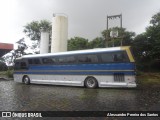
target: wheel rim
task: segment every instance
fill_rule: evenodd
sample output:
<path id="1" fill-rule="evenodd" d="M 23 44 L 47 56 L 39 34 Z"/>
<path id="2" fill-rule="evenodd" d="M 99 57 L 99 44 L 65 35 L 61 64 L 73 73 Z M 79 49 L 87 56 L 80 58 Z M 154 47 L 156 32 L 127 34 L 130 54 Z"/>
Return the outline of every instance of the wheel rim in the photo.
<path id="1" fill-rule="evenodd" d="M 95 85 L 95 80 L 93 78 L 89 78 L 87 81 L 88 88 L 89 87 L 94 87 Z"/>
<path id="2" fill-rule="evenodd" d="M 28 84 L 29 80 L 28 77 L 25 77 L 24 82 L 26 84 Z"/>

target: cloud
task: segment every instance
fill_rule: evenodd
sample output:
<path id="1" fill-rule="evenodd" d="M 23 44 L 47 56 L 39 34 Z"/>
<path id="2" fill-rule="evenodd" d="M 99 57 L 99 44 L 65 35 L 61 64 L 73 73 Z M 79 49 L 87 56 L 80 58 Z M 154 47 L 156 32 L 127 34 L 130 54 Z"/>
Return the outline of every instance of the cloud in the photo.
<path id="1" fill-rule="evenodd" d="M 0 9 L 1 17 L 0 42 L 5 42 L 5 40 L 8 42 L 12 42 L 16 41 L 24 36 L 23 32 L 23 26 L 30 22 L 34 20 L 39 20 L 46 19 L 51 21 L 53 13 L 64 13 L 68 15 L 69 26 L 68 30 L 69 34 L 69 37 L 79 36 L 87 38 L 90 40 L 100 35 L 102 30 L 106 29 L 106 15 L 112 15 L 121 14 L 122 12 L 123 18 L 123 27 L 127 28 L 127 30 L 132 31 L 138 33 L 145 31 L 145 27 L 148 25 L 151 18 L 155 13 L 159 12 L 160 4 L 160 0 L 10 0 L 1 0 Z M 118 21 L 114 21 L 110 24 L 110 27 L 119 25 Z"/>

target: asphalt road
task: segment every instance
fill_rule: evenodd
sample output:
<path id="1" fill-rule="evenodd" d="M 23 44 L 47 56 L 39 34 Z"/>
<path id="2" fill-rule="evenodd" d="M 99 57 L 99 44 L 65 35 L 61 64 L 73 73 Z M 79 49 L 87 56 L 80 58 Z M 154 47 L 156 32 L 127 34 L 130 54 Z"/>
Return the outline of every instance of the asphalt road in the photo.
<path id="1" fill-rule="evenodd" d="M 89 89 L 81 87 L 68 87 L 64 86 L 44 85 L 37 85 L 33 84 L 29 85 L 25 85 L 20 83 L 17 83 L 12 80 L 0 80 L 0 111 L 160 111 L 160 88 L 151 88 L 139 89 L 141 88 L 133 89 L 110 89 L 112 88 Z"/>

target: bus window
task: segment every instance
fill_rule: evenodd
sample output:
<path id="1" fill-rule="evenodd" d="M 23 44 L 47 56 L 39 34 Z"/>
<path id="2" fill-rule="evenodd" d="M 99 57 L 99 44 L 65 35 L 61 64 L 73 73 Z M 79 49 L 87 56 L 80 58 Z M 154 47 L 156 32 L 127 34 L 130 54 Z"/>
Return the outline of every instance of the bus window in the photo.
<path id="1" fill-rule="evenodd" d="M 53 58 L 42 58 L 42 62 L 45 64 L 53 64 L 55 62 L 51 59 Z"/>
<path id="2" fill-rule="evenodd" d="M 128 62 L 129 60 L 126 53 L 123 51 L 119 52 L 117 52 L 107 53 L 101 54 L 102 62 L 109 62 L 107 63 L 112 62 Z"/>
<path id="3" fill-rule="evenodd" d="M 40 60 L 38 59 L 32 59 L 34 60 L 34 64 L 40 64 Z"/>
<path id="4" fill-rule="evenodd" d="M 45 64 L 53 64 L 57 63 L 57 58 L 53 57 L 55 58 L 42 58 L 42 63 Z"/>
<path id="5" fill-rule="evenodd" d="M 111 53 L 103 53 L 105 54 L 101 54 L 102 62 L 113 62 L 113 60 L 114 62 L 113 57 Z"/>
<path id="6" fill-rule="evenodd" d="M 15 70 L 19 70 L 20 68 L 20 62 L 16 62 L 14 66 L 14 68 Z"/>
<path id="7" fill-rule="evenodd" d="M 53 57 L 55 58 L 51 58 L 53 63 L 57 63 L 57 58 Z"/>
<path id="8" fill-rule="evenodd" d="M 21 62 L 20 67 L 20 69 L 27 69 L 27 65 L 26 62 Z"/>
<path id="9" fill-rule="evenodd" d="M 40 64 L 40 60 L 38 59 L 28 59 L 28 63 L 31 64 Z"/>
<path id="10" fill-rule="evenodd" d="M 128 55 L 124 53 L 126 52 L 116 52 L 113 56 L 114 62 L 128 62 L 129 60 L 127 56 Z"/>
<path id="11" fill-rule="evenodd" d="M 28 59 L 28 63 L 31 64 L 33 64 L 32 59 Z"/>
<path id="12" fill-rule="evenodd" d="M 75 63 L 76 61 L 75 57 L 73 56 L 62 56 L 64 57 L 59 57 L 58 59 L 59 63 Z"/>
<path id="13" fill-rule="evenodd" d="M 75 57 L 73 56 L 67 56 L 66 58 L 66 62 L 69 63 L 75 63 L 76 61 Z"/>
<path id="14" fill-rule="evenodd" d="M 90 59 L 90 62 L 94 63 L 98 62 L 98 59 L 96 55 L 87 55 L 88 59 L 89 61 Z"/>
<path id="15" fill-rule="evenodd" d="M 65 63 L 65 57 L 59 57 L 58 59 L 59 63 Z"/>
<path id="16" fill-rule="evenodd" d="M 81 63 L 94 63 L 98 62 L 98 59 L 96 55 L 82 55 L 78 56 L 78 62 Z"/>

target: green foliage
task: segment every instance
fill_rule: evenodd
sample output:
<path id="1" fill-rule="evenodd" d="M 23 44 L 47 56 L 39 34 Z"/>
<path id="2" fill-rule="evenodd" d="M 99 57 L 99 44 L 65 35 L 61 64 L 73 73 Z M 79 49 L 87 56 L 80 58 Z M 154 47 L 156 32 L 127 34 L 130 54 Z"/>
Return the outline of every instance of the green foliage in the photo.
<path id="1" fill-rule="evenodd" d="M 6 71 L 6 76 L 9 78 L 13 78 L 13 70 L 10 70 L 10 69 Z"/>
<path id="2" fill-rule="evenodd" d="M 30 23 L 29 23 L 25 26 L 24 27 L 24 31 L 23 32 L 32 40 L 39 40 L 40 38 L 40 29 L 39 22 L 38 21 L 34 21 Z"/>
<path id="3" fill-rule="evenodd" d="M 92 49 L 93 48 L 104 48 L 105 46 L 105 41 L 100 37 L 98 37 L 92 40 L 93 41 L 88 42 L 88 48 Z"/>
<path id="4" fill-rule="evenodd" d="M 110 41 L 108 43 L 110 48 L 111 47 L 113 46 L 113 38 L 112 40 L 109 36 L 109 34 L 112 29 L 108 29 L 110 30 L 106 30 L 102 31 L 102 37 L 98 37 L 92 40 L 93 41 L 88 41 L 87 39 L 79 37 L 75 37 L 70 39 L 69 41 L 68 39 L 68 48 L 69 52 L 71 50 L 80 50 L 85 49 L 100 48 L 105 48 L 106 46 L 106 36 Z M 121 28 L 115 27 L 117 28 L 112 28 L 118 30 L 119 34 L 119 36 L 118 36 L 119 38 L 114 38 L 114 46 L 120 46 L 121 44 L 121 42 L 122 38 L 119 37 L 124 37 L 123 38 L 123 45 L 131 45 L 132 41 L 133 43 L 133 38 L 135 35 L 135 33 L 133 32 L 129 32 L 124 29 L 125 28 Z"/>
<path id="5" fill-rule="evenodd" d="M 32 40 L 38 40 L 39 42 L 40 38 L 40 29 L 43 28 L 45 30 L 49 30 L 50 32 L 51 28 L 51 23 L 49 21 L 45 20 L 41 20 L 40 22 L 38 21 L 33 21 L 30 23 L 28 23 L 25 27 L 24 25 L 24 29 L 23 32 Z"/>
<path id="6" fill-rule="evenodd" d="M 4 62 L 0 61 L 0 71 L 5 71 L 9 68 L 7 66 Z"/>
<path id="7" fill-rule="evenodd" d="M 0 59 L 0 62 L 5 62 L 5 60 L 2 56 Z"/>
<path id="8" fill-rule="evenodd" d="M 157 26 L 156 27 L 160 25 L 160 12 L 159 12 L 153 16 L 152 15 L 152 20 L 151 18 L 150 22 L 153 26 Z"/>
<path id="9" fill-rule="evenodd" d="M 150 22 L 151 25 L 147 27 L 146 32 L 136 36 L 134 40 L 132 45 L 135 57 L 137 61 L 137 65 L 140 70 L 149 71 L 153 70 L 154 69 L 160 70 L 160 12 L 153 16 Z"/>
<path id="10" fill-rule="evenodd" d="M 106 30 L 102 31 L 101 35 L 102 33 L 102 39 L 105 40 L 107 39 L 109 41 L 108 44 L 109 47 L 116 46 L 121 46 L 121 42 L 122 40 L 122 45 L 125 46 L 131 45 L 132 41 L 133 42 L 135 35 L 135 33 L 133 32 L 126 31 L 126 29 L 124 28 L 115 27 L 113 28 L 108 29 L 110 30 Z M 112 38 L 110 37 L 110 33 L 112 30 L 117 31 L 118 31 L 118 38 Z"/>
<path id="11" fill-rule="evenodd" d="M 89 49 L 88 48 L 88 40 L 84 38 L 80 37 L 73 37 L 75 38 L 70 38 L 72 39 L 68 40 L 68 51 L 77 50 Z"/>
<path id="12" fill-rule="evenodd" d="M 148 90 L 148 86 L 150 89 L 150 87 L 154 87 L 155 89 L 156 85 L 159 89 L 160 85 L 160 73 L 159 72 L 155 73 L 146 72 L 148 73 L 144 72 L 141 72 L 137 77 L 137 82 L 139 86 L 139 87 L 143 88 L 141 87 L 146 87 Z"/>

